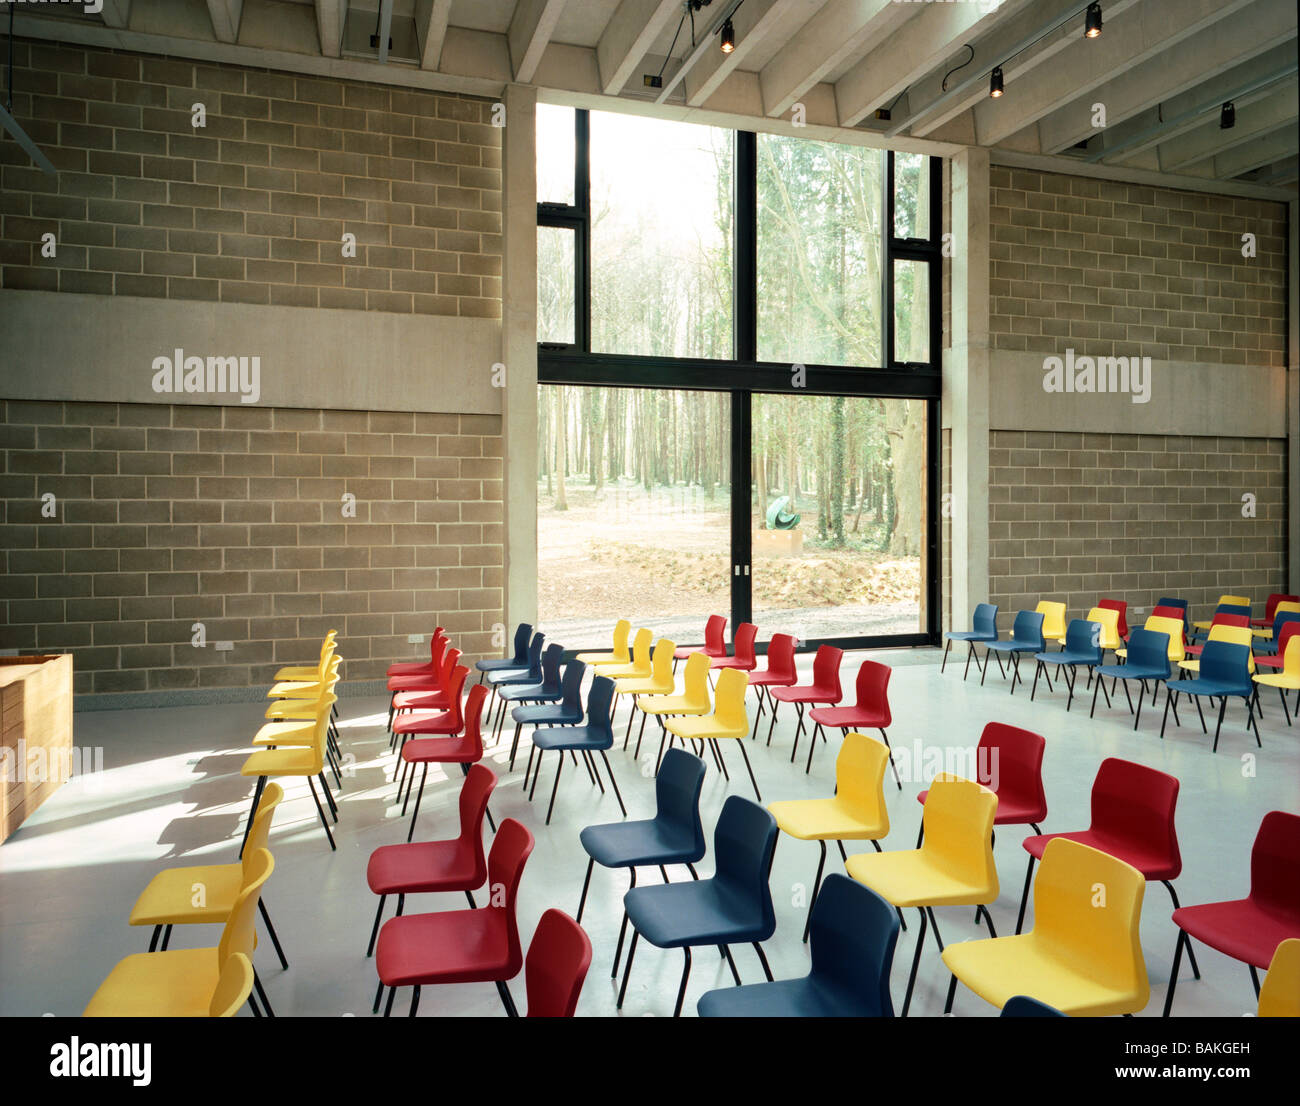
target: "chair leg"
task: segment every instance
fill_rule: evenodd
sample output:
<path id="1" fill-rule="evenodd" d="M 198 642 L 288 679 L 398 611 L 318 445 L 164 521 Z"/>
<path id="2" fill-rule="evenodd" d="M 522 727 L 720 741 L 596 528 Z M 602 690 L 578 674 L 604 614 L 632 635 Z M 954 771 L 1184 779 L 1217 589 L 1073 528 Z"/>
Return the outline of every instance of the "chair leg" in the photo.
<path id="1" fill-rule="evenodd" d="M 1029 893 L 1032 883 L 1032 875 L 1036 859 L 1031 854 L 1029 858 L 1023 892 L 1016 925 L 1015 934 L 1021 934 Z"/>
<path id="2" fill-rule="evenodd" d="M 1011 653 L 1011 658 L 1013 670 L 1013 674 L 1009 693 L 1014 696 L 1014 690 L 1016 685 L 1020 680 L 1018 668 L 1019 662 L 1019 652 Z"/>
<path id="3" fill-rule="evenodd" d="M 756 941 L 753 945 L 763 968 L 767 982 L 773 982 L 774 980 L 771 970 L 764 952 L 760 943 Z"/>
<path id="4" fill-rule="evenodd" d="M 1044 667 L 1043 662 L 1040 660 L 1036 662 L 1035 676 L 1031 690 L 1031 702 L 1033 702 L 1035 697 L 1037 684 L 1040 674 L 1042 674 Z"/>
<path id="5" fill-rule="evenodd" d="M 946 662 L 952 643 L 950 639 L 946 642 L 941 664 L 941 676 L 946 668 Z"/>
<path id="6" fill-rule="evenodd" d="M 420 807 L 423 792 L 427 777 L 428 763 L 426 762 L 423 767 L 415 805 L 412 815 L 407 841 L 409 843 L 412 841 Z"/>
<path id="7" fill-rule="evenodd" d="M 1178 934 L 1173 965 L 1171 970 L 1168 988 L 1162 1013 L 1162 1017 L 1169 1017 L 1174 996 L 1182 952 L 1185 945 L 1190 948 L 1190 940 L 1185 932 L 1180 928 Z"/>
<path id="8" fill-rule="evenodd" d="M 809 903 L 808 914 L 802 939 L 804 943 L 808 943 L 810 930 L 811 916 L 819 893 L 827 852 L 825 839 L 819 841 L 820 851 L 819 860 Z"/>
<path id="9" fill-rule="evenodd" d="M 740 750 L 753 786 L 755 791 L 756 799 L 761 803 L 761 796 L 758 785 L 744 746 L 743 739 L 739 743 Z"/>
<path id="10" fill-rule="evenodd" d="M 623 913 L 623 918 L 620 929 L 613 966 L 610 979 L 617 978 L 618 969 L 626 933 L 629 923 L 629 919 L 625 909 Z M 636 887 L 636 868 L 629 868 L 630 882 L 629 889 Z"/>
<path id="11" fill-rule="evenodd" d="M 375 917 L 373 928 L 366 954 L 367 958 L 373 955 L 382 916 L 383 909 L 386 901 L 387 895 L 385 894 L 380 896 L 379 902 Z"/>
<path id="12" fill-rule="evenodd" d="M 1097 695 L 1101 687 L 1101 680 L 1099 679 L 1094 683 L 1089 716 L 1091 720 L 1095 715 L 1095 710 Z M 1126 691 L 1127 689 L 1127 681 L 1126 683 Z"/>
<path id="13" fill-rule="evenodd" d="M 928 923 L 927 913 L 925 909 L 918 908 L 921 915 L 921 927 L 918 937 L 911 970 L 909 975 L 901 1017 L 906 1017 L 909 1009 Z"/>
<path id="14" fill-rule="evenodd" d="M 258 902 L 259 911 L 283 969 L 287 970 L 289 966 L 268 912 L 263 898 L 259 895 Z"/>
<path id="15" fill-rule="evenodd" d="M 160 947 L 160 951 L 166 951 L 169 946 L 170 938 L 173 928 L 173 924 L 167 924 L 163 932 L 162 939 Z"/>
<path id="16" fill-rule="evenodd" d="M 1201 978 L 1199 970 L 1190 941 L 1187 946 L 1189 962 L 1193 970 L 1195 979 L 1198 980 Z M 1180 909 L 1180 904 L 1174 888 L 1172 884 L 1169 880 L 1162 880 L 1170 894 L 1175 910 Z"/>
<path id="17" fill-rule="evenodd" d="M 1260 987 L 1260 982 L 1257 970 L 1254 965 L 1248 965 L 1255 993 L 1256 1001 L 1259 997 Z"/>
<path id="18" fill-rule="evenodd" d="M 968 675 L 970 661 L 975 655 L 974 642 L 968 642 L 968 656 L 964 667 L 963 680 L 964 683 Z"/>
<path id="19" fill-rule="evenodd" d="M 265 1016 L 270 1017 L 275 1016 L 261 982 L 260 977 L 254 968 L 254 987 L 258 996 L 259 1001 L 263 1009 Z"/>
<path id="20" fill-rule="evenodd" d="M 683 972 L 673 1016 L 676 1018 L 680 1015 L 691 967 L 691 952 L 689 946 L 683 949 L 685 959 Z M 630 953 L 629 955 L 629 967 L 630 965 Z"/>
<path id="21" fill-rule="evenodd" d="M 557 761 L 557 768 L 551 797 L 546 818 L 546 824 L 549 825 L 556 795 L 558 790 L 558 786 L 561 776 L 563 764 L 563 757 L 562 752 Z"/>
<path id="22" fill-rule="evenodd" d="M 627 817 L 627 812 L 623 801 L 609 761 L 605 751 L 601 749 L 600 754 L 605 766 L 606 771 L 609 777 L 622 813 L 625 818 Z"/>
<path id="23" fill-rule="evenodd" d="M 255 789 L 249 815 L 238 855 L 241 860 L 243 853 L 257 809 L 267 780 L 267 776 L 259 776 Z"/>
<path id="24" fill-rule="evenodd" d="M 518 1012 L 506 982 L 498 980 L 496 985 L 508 1017 L 519 1017 Z"/>
<path id="25" fill-rule="evenodd" d="M 584 910 L 590 882 L 594 866 L 594 858 L 589 858 L 588 864 L 579 906 L 576 917 L 576 921 L 580 923 Z"/>
<path id="26" fill-rule="evenodd" d="M 1225 695 L 1221 697 L 1219 714 L 1212 748 L 1212 752 L 1217 752 L 1217 747 L 1219 740 L 1221 728 L 1226 710 L 1227 696 Z"/>
<path id="27" fill-rule="evenodd" d="M 991 937 L 995 939 L 997 936 L 991 915 L 985 906 L 980 905 L 977 910 L 977 916 L 976 921 L 978 922 L 980 913 L 982 913 L 987 924 Z"/>
<path id="28" fill-rule="evenodd" d="M 725 760 L 717 742 L 706 740 L 705 742 L 710 748 L 715 760 L 719 767 L 726 781 L 729 782 L 729 773 L 725 764 Z"/>
<path id="29" fill-rule="evenodd" d="M 882 738 L 889 752 L 889 759 L 891 768 L 895 776 L 898 789 L 901 791 L 901 779 L 892 755 L 892 748 L 885 731 L 882 727 L 880 731 Z"/>
<path id="30" fill-rule="evenodd" d="M 413 990 L 411 1005 L 408 1012 L 408 1017 L 416 1018 L 421 991 L 420 985 L 414 985 Z"/>
<path id="31" fill-rule="evenodd" d="M 958 981 L 954 973 L 951 977 L 945 1004 L 944 1013 L 947 1014 L 951 1012 L 955 996 L 956 989 Z"/>
<path id="32" fill-rule="evenodd" d="M 307 781 L 317 808 L 319 817 L 322 825 L 325 831 L 332 851 L 336 851 L 337 847 L 334 840 L 327 820 L 314 787 L 314 782 L 309 775 Z"/>
<path id="33" fill-rule="evenodd" d="M 720 947 L 723 957 L 728 964 L 736 986 L 741 986 L 741 980 L 739 974 L 728 946 L 724 945 Z"/>
<path id="34" fill-rule="evenodd" d="M 544 756 L 544 750 L 537 748 L 537 762 L 533 769 L 533 779 L 532 786 L 528 794 L 528 799 L 531 803 L 535 794 L 536 787 L 540 774 L 540 770 Z M 563 752 L 559 751 L 559 757 L 562 764 Z"/>
<path id="35" fill-rule="evenodd" d="M 640 750 L 647 718 L 646 712 L 642 711 L 641 723 L 638 729 L 638 736 L 634 752 L 634 759 L 639 760 Z"/>
<path id="36" fill-rule="evenodd" d="M 629 949 L 622 982 L 616 1004 L 616 1009 L 621 1009 L 622 1007 L 627 985 L 631 970 L 636 946 L 640 934 L 633 927 L 633 934 Z M 627 920 L 625 912 L 624 926 L 626 926 Z"/>
<path id="37" fill-rule="evenodd" d="M 774 726 L 777 720 L 777 714 L 779 702 L 772 696 L 772 709 L 766 745 L 770 748 L 772 736 Z"/>

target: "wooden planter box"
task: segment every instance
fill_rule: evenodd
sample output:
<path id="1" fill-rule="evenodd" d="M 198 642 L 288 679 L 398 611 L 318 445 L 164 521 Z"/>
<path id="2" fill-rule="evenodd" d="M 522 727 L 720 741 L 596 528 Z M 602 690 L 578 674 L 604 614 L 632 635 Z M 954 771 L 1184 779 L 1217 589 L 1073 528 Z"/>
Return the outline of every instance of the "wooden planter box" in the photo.
<path id="1" fill-rule="evenodd" d="M 74 763 L 73 732 L 73 666 L 71 654 L 0 657 L 0 843 L 4 840 L 44 802 L 67 779 Z"/>

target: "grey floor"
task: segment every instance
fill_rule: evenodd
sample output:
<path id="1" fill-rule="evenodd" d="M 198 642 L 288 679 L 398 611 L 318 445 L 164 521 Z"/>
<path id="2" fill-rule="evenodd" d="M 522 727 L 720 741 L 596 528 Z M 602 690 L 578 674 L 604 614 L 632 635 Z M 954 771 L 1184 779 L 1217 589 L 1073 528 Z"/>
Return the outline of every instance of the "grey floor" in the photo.
<path id="1" fill-rule="evenodd" d="M 149 933 L 126 925 L 133 900 L 162 865 L 233 860 L 252 789 L 237 773 L 263 708 L 248 704 L 78 714 L 76 743 L 104 747 L 105 771 L 67 783 L 0 850 L 0 1015 L 76 1015 L 119 957 L 146 949 Z M 1086 827 L 1090 783 L 1102 758 L 1118 755 L 1175 774 L 1182 783 L 1177 822 L 1185 870 L 1176 885 L 1183 904 L 1239 897 L 1248 890 L 1250 846 L 1262 816 L 1271 809 L 1300 810 L 1300 728 L 1287 730 L 1275 692 L 1265 699 L 1262 751 L 1244 732 L 1244 709 L 1232 706 L 1217 756 L 1191 713 L 1161 742 L 1158 714 L 1145 712 L 1137 734 L 1122 699 L 1090 721 L 1078 703 L 1066 714 L 1063 693 L 1012 696 L 994 669 L 985 688 L 962 680 L 960 664 L 940 676 L 936 650 L 873 654 L 896 665 L 890 689 L 894 750 L 924 764 L 933 745 L 953 756 L 974 745 L 986 721 L 999 720 L 1037 730 L 1047 738 L 1044 773 L 1049 804 L 1046 831 Z M 356 763 L 342 790 L 337 853 L 329 852 L 305 786 L 291 780 L 270 841 L 278 864 L 265 895 L 291 963 L 281 971 L 266 941 L 258 950 L 259 969 L 278 1015 L 368 1016 L 377 977 L 364 953 L 376 903 L 365 884 L 366 859 L 376 846 L 405 840 L 407 824 L 394 805 L 382 699 L 343 699 L 341 741 Z M 551 826 L 542 825 L 555 762 L 550 758 L 533 806 L 521 791 L 522 763 L 507 775 L 505 744 L 488 753 L 501 781 L 490 805 L 496 818 L 519 817 L 538 837 L 520 888 L 520 927 L 526 942 L 546 907 L 576 911 L 586 860 L 576 840 L 580 827 L 620 817 L 612 793 L 601 797 L 582 770 L 566 767 Z M 816 869 L 817 846 L 781 839 L 771 880 L 779 926 L 766 951 L 778 979 L 806 973 L 802 896 Z M 594 946 L 593 964 L 577 1011 L 584 1016 L 615 1015 L 616 990 L 609 975 L 627 876 L 597 869 L 584 922 Z M 819 747 L 810 776 L 789 760 L 794 718 L 782 718 L 770 747 L 748 742 L 764 801 L 830 795 L 838 739 Z M 1205 949 L 1198 951 L 1204 979 L 1179 985 L 1175 1014 L 1238 1017 L 1255 1009 L 1245 966 Z M 671 1015 L 683 957 L 641 944 L 622 1015 L 635 1017 Z M 1153 993 L 1145 1015 L 1161 1012 L 1175 940 L 1167 893 L 1158 885 L 1148 888 L 1141 931 Z M 996 836 L 1001 895 L 991 909 L 999 934 L 1012 933 L 1025 867 L 1020 831 L 1010 827 Z M 501 1016 L 501 1006 L 491 984 L 425 989 L 420 1015 Z M 431 773 L 420 818 L 420 837 L 454 836 L 459 779 Z M 886 791 L 893 826 L 886 849 L 912 848 L 922 812 L 915 798 L 924 781 L 905 778 L 901 793 L 888 781 Z M 653 780 L 617 743 L 611 758 L 632 818 L 653 811 Z M 911 1015 L 940 1015 L 948 978 L 931 943 L 924 954 Z M 730 785 L 710 765 L 702 800 L 707 832 L 729 793 L 753 797 L 736 750 L 730 750 Z M 731 982 L 721 958 L 698 954 L 685 1003 L 689 1014 L 703 991 Z M 969 908 L 938 911 L 945 942 L 981 937 Z M 898 945 L 893 979 L 899 1007 L 918 929 L 914 912 Z M 216 928 L 196 927 L 173 937 L 173 948 L 216 944 Z M 957 1015 L 985 1017 L 996 1012 L 970 992 L 958 990 Z M 737 949 L 736 962 L 746 983 L 762 978 L 753 950 Z M 460 908 L 458 895 L 408 902 L 408 910 Z M 847 654 L 843 682 L 850 695 L 861 654 Z M 407 998 L 400 994 L 393 1013 L 405 1013 Z M 522 979 L 512 989 L 523 1006 Z M 623 710 L 615 727 L 621 743 Z"/>

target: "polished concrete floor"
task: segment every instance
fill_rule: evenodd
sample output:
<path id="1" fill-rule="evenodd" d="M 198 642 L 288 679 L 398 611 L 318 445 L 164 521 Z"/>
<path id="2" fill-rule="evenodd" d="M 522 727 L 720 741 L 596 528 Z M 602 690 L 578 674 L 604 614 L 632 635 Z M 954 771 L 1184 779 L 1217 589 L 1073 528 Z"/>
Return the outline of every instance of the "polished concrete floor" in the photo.
<path id="1" fill-rule="evenodd" d="M 251 704 L 78 714 L 76 743 L 104 747 L 104 771 L 65 784 L 0 850 L 0 1015 L 77 1015 L 118 958 L 147 948 L 149 933 L 125 924 L 135 897 L 160 866 L 234 859 L 253 784 L 237 773 L 263 709 Z M 1274 809 L 1300 811 L 1300 726 L 1288 730 L 1275 692 L 1265 699 L 1262 751 L 1244 731 L 1244 708 L 1232 705 L 1217 755 L 1189 710 L 1161 742 L 1158 713 L 1145 711 L 1137 733 L 1122 699 L 1090 720 L 1078 701 L 1067 715 L 1064 692 L 1011 695 L 995 668 L 982 689 L 975 673 L 963 684 L 960 663 L 940 676 L 937 650 L 872 654 L 896 666 L 890 688 L 893 748 L 933 770 L 932 746 L 952 756 L 974 745 L 985 722 L 999 720 L 1033 729 L 1046 736 L 1047 831 L 1083 828 L 1088 824 L 1090 783 L 1102 758 L 1116 755 L 1172 773 L 1182 781 L 1177 824 L 1185 867 L 1176 887 L 1184 904 L 1240 897 L 1248 890 L 1250 847 L 1263 814 Z M 393 803 L 392 770 L 381 699 L 345 699 L 340 703 L 342 747 L 356 762 L 342 789 L 337 853 L 329 850 L 305 786 L 291 780 L 270 840 L 278 864 L 265 896 L 291 964 L 280 970 L 268 941 L 259 947 L 257 965 L 277 1015 L 368 1016 L 376 984 L 374 964 L 364 956 L 376 903 L 365 882 L 366 859 L 376 846 L 405 840 L 408 822 Z M 587 861 L 576 838 L 583 825 L 619 819 L 614 796 L 597 792 L 584 771 L 566 765 L 551 825 L 543 825 L 555 762 L 550 757 L 532 805 L 521 790 L 522 760 L 509 775 L 504 743 L 487 760 L 502 778 L 490 804 L 495 818 L 520 818 L 538 837 L 520 891 L 520 926 L 526 942 L 546 907 L 575 912 Z M 778 979 L 806 973 L 809 953 L 801 941 L 804 895 L 817 863 L 817 845 L 781 839 L 771 879 L 779 927 L 765 949 Z M 584 920 L 595 955 L 577 1012 L 582 1016 L 614 1015 L 617 991 L 609 976 L 627 876 L 597 869 Z M 837 738 L 818 749 L 810 776 L 789 761 L 794 720 L 783 715 L 769 749 L 762 741 L 747 743 L 765 801 L 831 794 Z M 1255 1010 L 1252 987 L 1244 965 L 1198 948 L 1203 980 L 1179 986 L 1174 1014 L 1237 1017 Z M 640 944 L 622 1015 L 670 1016 L 680 978 L 682 956 Z M 1148 1017 L 1161 1011 L 1175 942 L 1167 893 L 1158 885 L 1147 889 L 1141 933 L 1152 987 Z M 1020 831 L 1010 826 L 995 841 L 1002 892 L 991 910 L 999 934 L 1012 933 L 1025 869 Z M 496 988 L 485 984 L 425 989 L 419 1015 L 502 1015 Z M 459 773 L 431 773 L 418 825 L 421 838 L 454 836 Z M 620 709 L 611 759 L 632 818 L 651 815 L 655 794 L 648 770 L 620 749 L 625 714 Z M 886 795 L 893 825 L 885 849 L 913 848 L 922 810 L 915 797 L 925 780 L 905 777 L 901 793 L 887 776 Z M 923 954 L 911 1016 L 940 1015 L 948 978 L 931 942 Z M 738 754 L 730 750 L 730 785 L 710 765 L 701 802 L 707 834 L 728 794 L 753 797 Z M 697 954 L 684 1012 L 709 988 L 731 985 L 729 971 L 718 955 Z M 893 976 L 896 1007 L 900 1007 L 918 928 L 914 911 L 898 944 Z M 979 938 L 972 909 L 937 911 L 945 942 Z M 172 948 L 216 944 L 216 928 L 196 927 L 173 937 Z M 996 1010 L 959 988 L 955 1014 L 986 1017 Z M 461 908 L 463 896 L 408 900 L 407 911 Z M 744 982 L 762 979 L 752 948 L 734 954 Z M 861 654 L 847 654 L 843 679 L 849 697 Z M 393 1013 L 405 1014 L 410 995 L 399 994 Z M 523 1007 L 521 978 L 512 987 Z"/>

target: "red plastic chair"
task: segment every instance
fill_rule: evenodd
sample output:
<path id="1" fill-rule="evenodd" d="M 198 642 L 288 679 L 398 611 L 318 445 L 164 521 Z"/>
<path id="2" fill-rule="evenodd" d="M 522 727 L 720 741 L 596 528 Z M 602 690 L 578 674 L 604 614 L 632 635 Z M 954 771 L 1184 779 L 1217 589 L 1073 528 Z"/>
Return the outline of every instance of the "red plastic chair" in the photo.
<path id="1" fill-rule="evenodd" d="M 885 744 L 889 747 L 886 729 L 892 722 L 887 690 L 892 671 L 889 666 L 872 660 L 863 660 L 856 679 L 856 702 L 853 706 L 817 708 L 810 710 L 809 717 L 815 723 L 805 772 L 809 772 L 818 734 L 824 738 L 823 727 L 840 729 L 842 733 L 869 728 L 879 729 Z M 891 747 L 890 760 L 900 791 L 901 781 L 893 761 Z"/>
<path id="2" fill-rule="evenodd" d="M 486 861 L 490 898 L 483 908 L 402 916 L 391 919 L 380 930 L 375 958 L 380 984 L 372 1010 L 377 1014 L 384 985 L 391 988 L 383 1016 L 390 1015 L 397 987 L 414 987 L 409 1017 L 416 1016 L 421 989 L 425 985 L 494 981 L 509 1016 L 518 1016 L 506 982 L 516 976 L 523 966 L 516 913 L 518 885 L 535 843 L 532 833 L 516 819 L 504 819 Z"/>
<path id="3" fill-rule="evenodd" d="M 481 727 L 483 708 L 488 693 L 485 685 L 477 684 L 471 687 L 465 704 L 463 733 L 458 736 L 417 738 L 405 744 L 401 752 L 402 759 L 412 767 L 401 814 L 405 815 L 415 777 L 414 766 L 423 765 L 420 782 L 407 840 L 412 841 L 428 770 L 429 763 L 459 764 L 466 773 L 469 765 L 479 763 L 484 755 Z M 487 816 L 494 832 L 496 828 L 489 809 Z"/>
<path id="4" fill-rule="evenodd" d="M 751 623 L 741 623 L 736 630 L 734 656 L 711 657 L 711 669 L 733 668 L 748 672 L 753 671 L 757 665 L 755 646 L 757 627 Z"/>
<path id="5" fill-rule="evenodd" d="M 529 947 L 524 967 L 527 1002 L 527 1017 L 573 1017 L 592 958 L 592 945 L 584 929 L 565 912 L 551 908 L 542 915 Z"/>
<path id="6" fill-rule="evenodd" d="M 402 692 L 433 692 L 445 689 L 448 677 L 460 658 L 462 651 L 448 647 L 443 654 L 437 674 L 427 672 L 423 673 L 394 676 L 389 678 L 387 682 L 388 689 L 394 694 L 395 700 Z"/>
<path id="7" fill-rule="evenodd" d="M 1264 618 L 1252 621 L 1252 625 L 1271 629 L 1278 604 L 1282 602 L 1300 603 L 1300 596 L 1280 593 L 1271 593 L 1267 599 Z"/>
<path id="8" fill-rule="evenodd" d="M 795 640 L 793 636 L 776 632 L 768 643 L 767 654 L 767 666 L 765 670 L 751 672 L 748 686 L 758 688 L 759 709 L 756 715 L 753 735 L 756 739 L 759 721 L 765 711 L 764 701 L 770 694 L 766 689 L 774 687 L 791 687 L 798 681 L 795 659 Z"/>
<path id="9" fill-rule="evenodd" d="M 704 635 L 705 645 L 701 648 L 686 646 L 677 648 L 674 653 L 674 673 L 678 661 L 686 659 L 695 652 L 700 652 L 709 657 L 725 657 L 727 653 L 725 638 L 727 618 L 720 615 L 713 615 L 707 618 Z"/>
<path id="10" fill-rule="evenodd" d="M 472 907 L 477 906 L 471 892 L 483 885 L 487 872 L 482 833 L 482 824 L 490 795 L 497 783 L 497 777 L 487 766 L 477 764 L 469 769 L 459 795 L 460 835 L 454 839 L 384 846 L 374 850 L 368 862 L 367 881 L 370 890 L 380 897 L 366 957 L 373 955 L 386 898 L 392 894 L 398 894 L 397 917 L 402 915 L 406 895 L 415 894 L 463 891 Z"/>
<path id="11" fill-rule="evenodd" d="M 436 672 L 440 666 L 442 652 L 447 642 L 444 627 L 437 626 L 430 641 L 430 660 L 422 662 L 398 662 L 389 665 L 386 673 L 387 677 L 406 675 L 416 675 Z"/>
<path id="12" fill-rule="evenodd" d="M 976 758 L 977 782 L 989 788 L 999 797 L 993 825 L 1029 824 L 1038 834 L 1042 833 L 1039 823 L 1047 817 L 1047 804 L 1041 772 L 1046 739 L 1034 732 L 999 722 L 990 722 L 985 725 L 977 745 Z M 928 789 L 918 795 L 918 802 L 924 804 Z M 921 846 L 924 824 L 916 848 Z"/>
<path id="13" fill-rule="evenodd" d="M 1248 628 L 1251 623 L 1247 615 L 1219 614 L 1213 615 L 1211 630 L 1215 626 L 1219 625 L 1243 628 Z M 1195 657 L 1200 656 L 1204 648 L 1204 642 L 1199 644 L 1185 646 L 1185 652 L 1188 657 Z"/>
<path id="14" fill-rule="evenodd" d="M 841 702 L 843 694 L 840 683 L 839 671 L 843 655 L 842 649 L 822 644 L 814 657 L 812 683 L 808 685 L 796 685 L 772 688 L 769 692 L 772 703 L 772 714 L 767 742 L 770 747 L 773 728 L 777 719 L 778 704 L 782 702 L 794 703 L 799 721 L 790 763 L 794 762 L 799 738 L 804 728 L 804 706 L 822 703 L 833 706 Z"/>
<path id="15" fill-rule="evenodd" d="M 1180 784 L 1176 777 L 1145 766 L 1116 758 L 1106 758 L 1100 765 L 1091 790 L 1091 824 L 1087 830 L 1029 836 L 1022 843 L 1030 858 L 1015 933 L 1021 932 L 1036 859 L 1040 861 L 1049 840 L 1063 836 L 1118 858 L 1136 868 L 1148 881 L 1159 880 L 1168 890 L 1176 910 L 1180 905 L 1172 882 L 1181 872 L 1182 865 L 1175 827 L 1175 812 Z M 1193 956 L 1190 962 L 1197 979 L 1200 971 Z"/>
<path id="16" fill-rule="evenodd" d="M 1101 609 L 1110 609 L 1118 611 L 1117 624 L 1118 637 L 1126 641 L 1129 634 L 1129 628 L 1126 617 L 1128 605 L 1126 601 L 1111 599 L 1099 599 L 1096 606 Z"/>
<path id="17" fill-rule="evenodd" d="M 451 674 L 446 693 L 449 706 L 442 710 L 413 710 L 395 717 L 393 729 L 395 741 L 401 740 L 397 750 L 403 762 L 402 776 L 397 795 L 399 800 L 410 761 L 402 756 L 407 741 L 413 736 L 436 736 L 449 737 L 460 733 L 464 724 L 461 695 L 469 671 L 464 665 L 457 665 Z"/>
<path id="18" fill-rule="evenodd" d="M 1170 1013 L 1182 948 L 1191 953 L 1191 937 L 1228 956 L 1248 964 L 1257 999 L 1260 987 L 1257 968 L 1267 968 L 1277 947 L 1283 940 L 1300 937 L 1300 816 L 1280 811 L 1265 814 L 1251 850 L 1251 889 L 1246 899 L 1209 903 L 1174 910 L 1172 917 L 1180 932 L 1163 1013 L 1164 1017 Z"/>
<path id="19" fill-rule="evenodd" d="M 1277 655 L 1255 656 L 1256 667 L 1283 669 L 1286 647 L 1291 637 L 1300 632 L 1300 621 L 1293 621 L 1284 624 L 1279 634 Z"/>
<path id="20" fill-rule="evenodd" d="M 414 676 L 390 677 L 388 684 L 391 693 L 389 713 L 390 749 L 395 748 L 397 740 L 393 722 L 404 712 L 415 710 L 447 710 L 450 706 L 447 689 L 462 655 L 460 650 L 449 647 L 442 656 L 440 667 L 436 675 L 425 674 Z"/>

